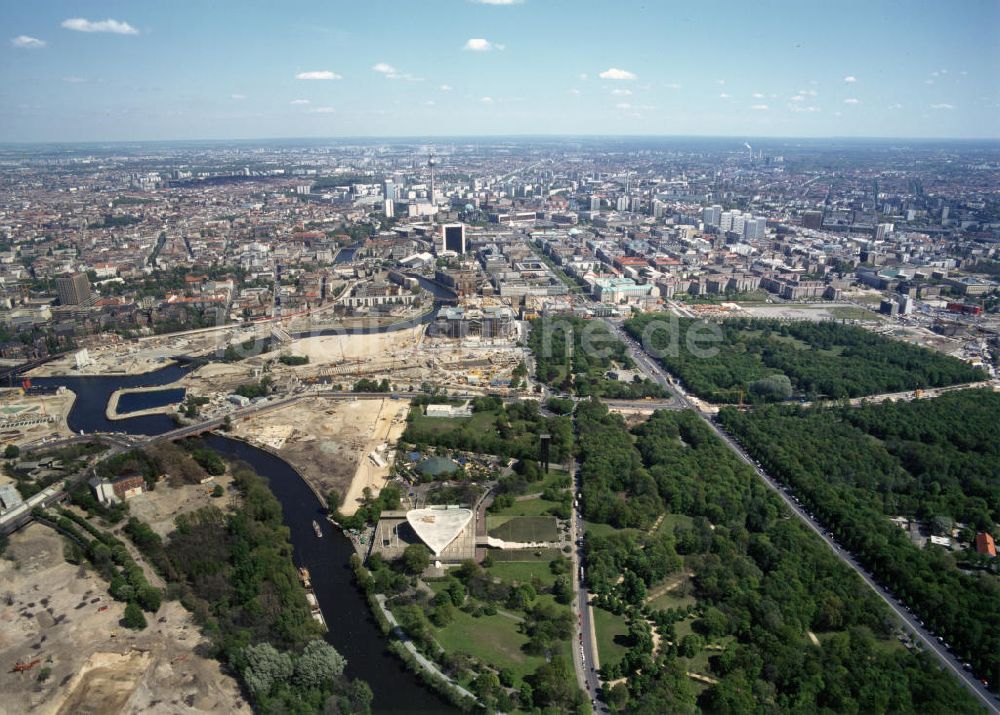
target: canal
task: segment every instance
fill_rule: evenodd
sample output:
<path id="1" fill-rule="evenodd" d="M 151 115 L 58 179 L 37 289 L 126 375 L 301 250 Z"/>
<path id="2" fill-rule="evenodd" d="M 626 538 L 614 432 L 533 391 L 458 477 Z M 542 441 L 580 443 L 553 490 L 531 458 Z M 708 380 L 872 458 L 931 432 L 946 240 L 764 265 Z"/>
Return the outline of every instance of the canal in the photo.
<path id="1" fill-rule="evenodd" d="M 345 673 L 352 678 L 361 678 L 371 686 L 374 695 L 373 710 L 382 713 L 455 712 L 453 708 L 404 667 L 402 661 L 386 649 L 386 639 L 372 616 L 366 600 L 356 587 L 348 562 L 353 549 L 347 538 L 325 520 L 325 510 L 315 494 L 289 465 L 278 457 L 241 442 L 218 435 L 211 435 L 205 438 L 209 445 L 228 458 L 243 460 L 268 480 L 270 487 L 283 508 L 284 523 L 289 526 L 295 563 L 308 569 L 329 630 L 326 639 L 349 661 Z M 118 388 L 166 385 L 179 379 L 188 371 L 187 367 L 171 366 L 155 372 L 137 376 L 33 378 L 35 385 L 64 385 L 76 393 L 77 399 L 66 421 L 72 430 L 90 433 L 95 431 L 153 435 L 167 431 L 176 425 L 167 415 L 142 416 L 111 422 L 104 415 L 109 396 Z M 312 527 L 313 519 L 320 523 L 324 536 L 317 539 Z"/>

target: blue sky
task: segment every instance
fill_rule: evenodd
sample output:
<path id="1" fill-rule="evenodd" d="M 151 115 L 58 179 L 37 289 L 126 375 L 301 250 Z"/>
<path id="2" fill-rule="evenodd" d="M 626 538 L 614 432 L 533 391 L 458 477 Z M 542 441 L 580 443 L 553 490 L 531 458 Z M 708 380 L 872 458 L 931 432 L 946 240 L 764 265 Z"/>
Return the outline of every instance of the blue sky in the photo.
<path id="1" fill-rule="evenodd" d="M 0 25 L 6 34 L 0 47 L 0 137 L 7 141 L 55 141 L 291 137 L 535 134 L 634 134 L 784 136 L 1000 137 L 1000 0 L 822 2 L 815 0 L 704 2 L 553 0 L 409 0 L 239 1 L 101 2 L 43 0 L 0 4 Z"/>

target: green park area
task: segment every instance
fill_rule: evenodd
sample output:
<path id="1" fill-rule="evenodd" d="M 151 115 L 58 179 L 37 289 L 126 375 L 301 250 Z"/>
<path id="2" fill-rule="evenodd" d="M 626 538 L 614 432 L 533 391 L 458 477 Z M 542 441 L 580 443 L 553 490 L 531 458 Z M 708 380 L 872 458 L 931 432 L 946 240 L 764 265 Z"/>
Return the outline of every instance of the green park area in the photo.
<path id="1" fill-rule="evenodd" d="M 837 701 L 836 711 L 975 711 L 976 705 L 958 683 L 929 659 L 896 646 L 896 626 L 882 601 L 813 533 L 790 515 L 779 498 L 690 411 L 659 411 L 643 423 L 631 426 L 600 403 L 578 403 L 575 421 L 585 521 L 586 584 L 591 597 L 603 682 L 614 684 L 604 697 L 613 712 L 740 712 L 756 710 L 765 703 L 789 703 L 814 713 Z M 900 683 L 880 704 L 870 700 L 884 682 Z M 814 447 L 807 456 L 815 459 L 824 451 Z M 741 432 L 750 435 L 750 419 Z M 815 638 L 829 632 L 829 641 Z"/>
<path id="2" fill-rule="evenodd" d="M 556 541 L 559 537 L 556 518 L 551 516 L 487 516 L 487 532 L 489 536 L 511 542 L 528 543 L 550 542 Z"/>
<path id="3" fill-rule="evenodd" d="M 654 314 L 643 314 L 626 322 L 629 333 L 661 353 L 661 363 L 682 381 L 686 389 L 707 401 L 721 403 L 784 401 L 794 397 L 840 399 L 982 381 L 986 372 L 950 356 L 837 321 L 784 321 L 773 319 L 732 319 L 714 323 L 685 318 L 668 321 Z M 700 344 L 689 343 L 687 336 L 714 333 L 722 339 Z"/>

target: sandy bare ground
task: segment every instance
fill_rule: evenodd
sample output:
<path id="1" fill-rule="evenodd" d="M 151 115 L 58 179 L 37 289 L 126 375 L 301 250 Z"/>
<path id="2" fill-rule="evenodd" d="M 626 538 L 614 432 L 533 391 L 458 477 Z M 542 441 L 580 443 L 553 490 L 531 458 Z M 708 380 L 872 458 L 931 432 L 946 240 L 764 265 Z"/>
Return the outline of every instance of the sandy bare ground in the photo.
<path id="1" fill-rule="evenodd" d="M 175 521 L 178 516 L 209 505 L 225 510 L 228 506 L 231 489 L 232 478 L 228 472 L 203 484 L 194 484 L 173 488 L 165 481 L 160 482 L 153 491 L 145 492 L 130 499 L 128 503 L 131 514 L 147 524 L 163 538 L 175 529 Z M 216 485 L 221 485 L 225 491 L 225 497 L 214 497 L 210 495 Z M 125 541 L 125 535 L 118 535 Z"/>
<path id="2" fill-rule="evenodd" d="M 279 409 L 234 424 L 234 432 L 237 436 L 273 449 L 300 471 L 312 487 L 322 495 L 336 489 L 344 498 L 342 512 L 353 515 L 364 487 L 369 486 L 376 494 L 384 484 L 389 468 L 377 468 L 368 457 L 369 453 L 386 444 L 393 445 L 405 428 L 405 419 L 409 406 L 408 401 L 384 399 L 347 401 L 318 397 L 312 397 Z"/>
<path id="3" fill-rule="evenodd" d="M 308 356 L 311 364 L 321 364 L 340 363 L 353 360 L 384 357 L 395 354 L 401 359 L 405 358 L 417 344 L 425 326 L 419 326 L 414 328 L 387 333 L 368 335 L 349 335 L 310 337 L 291 342 L 285 347 L 291 354 Z"/>
<path id="4" fill-rule="evenodd" d="M 203 639 L 188 613 L 177 602 L 165 602 L 157 614 L 147 616 L 149 628 L 135 632 L 119 626 L 125 606 L 107 596 L 107 583 L 89 569 L 68 564 L 63 559 L 63 538 L 43 525 L 33 524 L 12 536 L 8 549 L 0 564 L 0 582 L 4 597 L 0 601 L 0 704 L 0 713 L 13 715 L 27 713 L 158 713 L 201 712 L 250 713 L 234 679 L 221 672 L 218 662 L 199 657 L 193 650 Z M 33 669 L 22 673 L 11 672 L 16 662 L 29 662 L 41 659 Z M 51 669 L 43 683 L 37 679 L 43 667 Z"/>

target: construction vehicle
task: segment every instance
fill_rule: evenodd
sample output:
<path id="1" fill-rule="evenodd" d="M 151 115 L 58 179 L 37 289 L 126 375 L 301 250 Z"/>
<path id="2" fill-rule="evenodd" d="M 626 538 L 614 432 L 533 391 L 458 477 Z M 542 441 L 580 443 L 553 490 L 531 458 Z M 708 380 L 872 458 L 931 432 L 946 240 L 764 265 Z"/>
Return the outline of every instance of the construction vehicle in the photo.
<path id="1" fill-rule="evenodd" d="M 19 673 L 29 671 L 35 667 L 41 662 L 41 658 L 36 658 L 27 663 L 18 661 L 14 666 L 11 672 Z"/>

